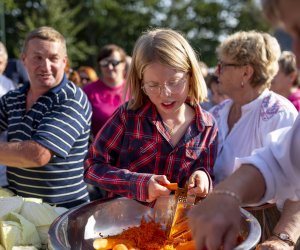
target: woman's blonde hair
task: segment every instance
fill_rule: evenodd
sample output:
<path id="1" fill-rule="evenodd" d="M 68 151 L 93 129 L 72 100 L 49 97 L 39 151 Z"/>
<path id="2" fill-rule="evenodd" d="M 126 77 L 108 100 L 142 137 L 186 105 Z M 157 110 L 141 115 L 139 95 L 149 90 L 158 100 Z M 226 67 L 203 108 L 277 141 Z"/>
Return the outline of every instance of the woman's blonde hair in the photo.
<path id="1" fill-rule="evenodd" d="M 175 69 L 177 71 L 184 72 L 189 74 L 189 81 L 190 89 L 188 98 L 191 105 L 195 105 L 204 100 L 207 95 L 207 88 L 199 66 L 198 60 L 194 51 L 185 38 L 179 33 L 170 29 L 153 29 L 143 34 L 137 41 L 133 50 L 132 59 L 127 78 L 125 90 L 125 95 L 129 97 L 130 101 L 128 107 L 130 109 L 136 109 L 144 105 L 148 101 L 148 97 L 144 93 L 141 88 L 142 87 L 143 75 L 145 68 L 149 65 L 156 62 L 163 64 Z"/>
<path id="2" fill-rule="evenodd" d="M 246 65 L 248 64 L 252 66 L 254 71 L 252 76 L 251 83 L 253 87 L 266 85 L 265 86 L 269 87 L 273 78 L 277 73 L 279 68 L 278 64 L 278 60 L 281 54 L 281 50 L 278 42 L 275 38 L 268 34 L 263 32 L 251 31 L 241 31 L 233 34 L 226 38 L 217 49 L 217 53 L 219 58 L 227 57 L 233 60 L 240 65 Z"/>

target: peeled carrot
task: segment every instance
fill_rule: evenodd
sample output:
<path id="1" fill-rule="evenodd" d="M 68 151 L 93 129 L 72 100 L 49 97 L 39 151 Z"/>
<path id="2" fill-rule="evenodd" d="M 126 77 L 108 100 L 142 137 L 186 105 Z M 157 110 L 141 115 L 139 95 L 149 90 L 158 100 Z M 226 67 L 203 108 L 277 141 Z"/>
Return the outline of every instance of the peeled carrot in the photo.
<path id="1" fill-rule="evenodd" d="M 167 188 L 172 191 L 176 191 L 178 188 L 178 184 L 176 183 L 171 183 L 167 184 L 161 184 L 161 185 L 166 187 Z"/>
<path id="2" fill-rule="evenodd" d="M 132 242 L 124 239 L 116 238 L 97 238 L 99 239 L 95 239 L 93 243 L 93 247 L 97 250 L 104 250 L 113 249 L 114 246 L 120 244 L 125 244 L 129 246 L 133 245 L 132 244 Z"/>
<path id="3" fill-rule="evenodd" d="M 123 244 L 116 244 L 113 248 L 112 250 L 128 250 L 127 246 Z"/>
<path id="4" fill-rule="evenodd" d="M 195 247 L 195 243 L 193 239 L 192 241 L 188 241 L 180 243 L 177 245 L 176 250 L 193 250 L 197 249 Z"/>

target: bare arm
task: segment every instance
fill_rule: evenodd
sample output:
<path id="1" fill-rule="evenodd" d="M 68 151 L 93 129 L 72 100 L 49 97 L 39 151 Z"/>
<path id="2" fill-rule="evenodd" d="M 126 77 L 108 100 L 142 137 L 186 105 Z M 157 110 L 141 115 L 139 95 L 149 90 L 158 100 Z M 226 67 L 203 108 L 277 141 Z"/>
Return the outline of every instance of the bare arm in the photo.
<path id="1" fill-rule="evenodd" d="M 246 164 L 241 166 L 238 170 L 218 185 L 217 185 L 215 189 L 222 189 L 231 191 L 241 198 L 243 204 L 256 203 L 261 199 L 265 192 L 265 182 L 263 177 L 260 171 L 254 166 L 249 164 Z"/>
<path id="2" fill-rule="evenodd" d="M 239 232 L 240 224 L 240 211 L 239 207 L 242 205 L 239 200 L 244 204 L 258 202 L 264 194 L 265 190 L 265 184 L 264 179 L 259 170 L 251 165 L 244 165 L 216 187 L 216 193 L 212 192 L 208 197 L 192 209 L 189 214 L 189 221 L 197 249 L 202 249 L 205 247 L 209 250 L 218 250 L 222 244 L 225 250 L 233 249 Z M 227 194 L 221 192 L 227 190 Z"/>
<path id="3" fill-rule="evenodd" d="M 275 234 L 276 233 L 287 233 L 290 237 L 293 242 L 296 243 L 300 235 L 300 201 L 293 201 L 287 200 L 284 204 L 283 210 L 280 219 L 274 229 Z M 276 237 L 273 236 L 259 246 L 259 249 L 263 250 L 268 249 L 280 250 L 281 249 L 293 249 L 293 248 Z"/>
<path id="4" fill-rule="evenodd" d="M 39 144 L 33 141 L 29 140 L 28 141 L 0 143 L 0 164 L 10 166 L 23 168 L 32 167 L 40 167 L 45 165 L 49 162 L 53 155 L 51 151 Z"/>

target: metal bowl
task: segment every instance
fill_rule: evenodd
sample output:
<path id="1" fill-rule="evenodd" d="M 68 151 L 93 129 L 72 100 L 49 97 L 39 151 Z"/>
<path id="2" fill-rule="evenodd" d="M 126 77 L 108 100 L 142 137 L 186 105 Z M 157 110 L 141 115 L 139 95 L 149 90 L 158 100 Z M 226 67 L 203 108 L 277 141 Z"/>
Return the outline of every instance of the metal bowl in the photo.
<path id="1" fill-rule="evenodd" d="M 125 229 L 131 226 L 135 226 L 139 225 L 142 217 L 146 219 L 155 217 L 156 221 L 159 221 L 165 228 L 167 221 L 167 217 L 170 211 L 168 211 L 168 198 L 162 199 L 156 203 L 155 208 L 147 207 L 133 200 L 125 198 L 119 198 L 117 199 L 106 199 L 94 201 L 69 210 L 56 219 L 52 224 L 49 230 L 48 237 L 48 248 L 51 250 L 79 250 L 83 249 L 85 250 L 94 249 L 92 245 L 94 239 L 99 237 L 99 232 L 104 237 L 121 233 Z M 259 224 L 255 218 L 250 213 L 241 208 L 242 219 L 241 224 L 241 229 L 246 238 L 242 243 L 235 248 L 237 250 L 246 250 L 255 248 L 261 236 L 261 229 Z"/>

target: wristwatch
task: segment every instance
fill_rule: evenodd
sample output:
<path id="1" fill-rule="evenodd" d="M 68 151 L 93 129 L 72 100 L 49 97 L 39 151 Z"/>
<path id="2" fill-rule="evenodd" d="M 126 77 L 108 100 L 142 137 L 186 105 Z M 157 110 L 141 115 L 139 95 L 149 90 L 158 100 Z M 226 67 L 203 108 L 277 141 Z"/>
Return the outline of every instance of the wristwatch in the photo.
<path id="1" fill-rule="evenodd" d="M 295 246 L 295 243 L 291 240 L 290 236 L 286 233 L 277 233 L 273 232 L 273 234 L 274 236 L 288 244 L 290 246 Z"/>

